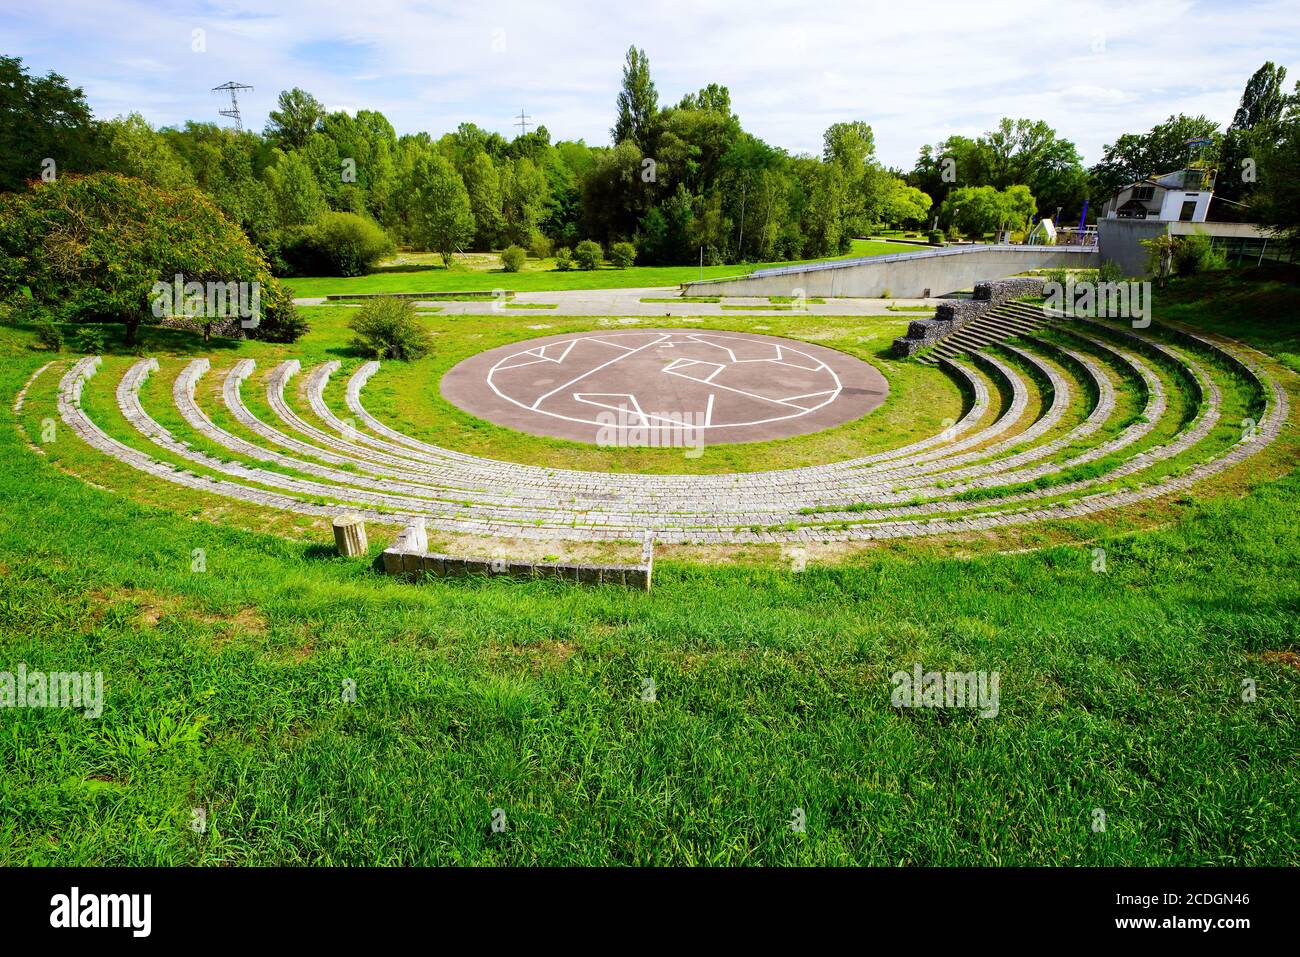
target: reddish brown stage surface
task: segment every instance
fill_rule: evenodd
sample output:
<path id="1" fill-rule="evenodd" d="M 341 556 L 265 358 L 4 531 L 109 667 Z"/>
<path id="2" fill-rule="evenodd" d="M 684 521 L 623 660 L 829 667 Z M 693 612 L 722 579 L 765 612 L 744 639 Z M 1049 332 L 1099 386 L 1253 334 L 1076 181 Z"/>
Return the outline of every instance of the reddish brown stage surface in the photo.
<path id="1" fill-rule="evenodd" d="M 686 430 L 705 444 L 759 441 L 811 433 L 858 418 L 876 408 L 888 394 L 887 381 L 876 368 L 844 353 L 805 342 L 750 333 L 687 329 L 638 329 L 575 333 L 531 339 L 483 352 L 459 363 L 441 379 L 441 392 L 450 403 L 497 424 L 533 434 L 604 444 L 673 444 L 668 435 Z"/>

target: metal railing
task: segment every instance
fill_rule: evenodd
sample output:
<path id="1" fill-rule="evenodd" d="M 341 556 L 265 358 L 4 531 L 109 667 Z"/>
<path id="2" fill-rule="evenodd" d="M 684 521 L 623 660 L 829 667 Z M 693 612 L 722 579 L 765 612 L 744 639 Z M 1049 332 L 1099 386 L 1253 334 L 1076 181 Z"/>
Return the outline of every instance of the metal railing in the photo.
<path id="1" fill-rule="evenodd" d="M 936 247 L 909 252 L 866 257 L 858 257 L 778 267 L 770 267 L 742 275 L 701 280 L 693 280 L 688 283 L 694 285 L 733 281 L 737 279 L 770 277 L 843 268 L 870 263 L 887 263 L 981 252 L 1042 252 L 1045 248 L 1057 252 L 1090 253 L 1095 252 L 1095 245 L 1058 245 L 1050 247 L 1019 244 L 965 244 L 954 246 Z"/>

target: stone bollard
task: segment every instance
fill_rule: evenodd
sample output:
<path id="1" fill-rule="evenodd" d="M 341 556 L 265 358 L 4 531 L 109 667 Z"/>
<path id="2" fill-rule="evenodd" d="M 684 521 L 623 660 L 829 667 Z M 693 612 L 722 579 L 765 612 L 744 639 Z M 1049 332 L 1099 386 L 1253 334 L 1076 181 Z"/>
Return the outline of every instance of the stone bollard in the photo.
<path id="1" fill-rule="evenodd" d="M 336 546 L 340 555 L 348 557 L 367 554 L 368 549 L 368 542 L 364 522 L 360 516 L 355 514 L 346 514 L 335 517 L 333 527 Z"/>

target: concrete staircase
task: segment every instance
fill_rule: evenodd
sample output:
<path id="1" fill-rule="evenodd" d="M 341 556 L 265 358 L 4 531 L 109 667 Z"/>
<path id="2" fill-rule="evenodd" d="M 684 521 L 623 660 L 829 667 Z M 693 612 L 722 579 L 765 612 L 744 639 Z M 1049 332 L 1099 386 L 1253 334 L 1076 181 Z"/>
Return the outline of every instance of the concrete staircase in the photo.
<path id="1" fill-rule="evenodd" d="M 1022 335 L 1031 334 L 1052 320 L 1041 307 L 1022 302 L 1012 301 L 1004 303 L 942 340 L 931 350 L 919 357 L 919 361 L 933 365 L 945 358 L 952 359 Z"/>

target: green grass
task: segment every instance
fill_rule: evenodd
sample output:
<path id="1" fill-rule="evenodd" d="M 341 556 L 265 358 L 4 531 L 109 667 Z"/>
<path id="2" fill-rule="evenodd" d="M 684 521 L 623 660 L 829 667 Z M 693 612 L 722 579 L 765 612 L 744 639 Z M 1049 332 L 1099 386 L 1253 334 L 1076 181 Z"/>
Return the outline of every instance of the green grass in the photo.
<path id="1" fill-rule="evenodd" d="M 1189 500 L 1169 527 L 1120 535 L 1084 522 L 1106 554 L 1106 574 L 1094 573 L 1092 545 L 947 560 L 904 546 L 796 574 L 778 568 L 660 562 L 651 594 L 541 582 L 447 581 L 412 587 L 377 576 L 366 562 L 335 559 L 320 542 L 289 540 L 190 517 L 174 500 L 151 505 L 100 490 L 61 470 L 99 460 L 64 428 L 40 456 L 24 444 L 8 399 L 0 410 L 0 669 L 103 671 L 106 701 L 99 720 L 60 710 L 0 710 L 0 864 L 114 865 L 379 864 L 841 864 L 1292 865 L 1300 862 L 1296 744 L 1300 720 L 1300 474 L 1270 480 L 1256 467 L 1237 495 Z M 1173 286 L 1156 310 L 1285 355 L 1300 355 L 1300 314 L 1281 286 L 1207 285 Z M 999 716 L 892 708 L 889 675 L 919 662 L 928 669 L 999 671 Z M 158 352 L 214 354 L 213 372 L 251 354 L 265 373 L 278 355 L 341 356 L 346 330 L 322 315 L 302 347 L 200 345 L 180 333 L 149 332 Z M 11 397 L 49 356 L 29 351 L 30 331 L 0 326 L 0 393 Z M 46 412 L 56 369 L 37 379 L 22 418 L 29 434 Z M 108 419 L 113 371 L 91 380 L 95 415 Z M 143 395 L 148 409 L 163 421 L 166 392 L 160 379 Z M 787 826 L 794 807 L 808 815 L 805 835 Z M 193 807 L 207 811 L 207 832 L 190 830 Z M 505 809 L 508 831 L 491 832 L 492 809 Z M 126 467 L 103 463 L 101 481 L 112 484 Z M 1095 808 L 1106 811 L 1106 832 L 1090 829 Z M 1256 682 L 1257 700 L 1242 701 L 1244 680 Z M 345 682 L 355 682 L 356 701 L 341 700 Z M 435 317 L 445 337 L 454 317 Z"/>
<path id="2" fill-rule="evenodd" d="M 538 303 L 526 302 L 528 303 L 510 302 L 505 304 L 505 308 L 509 309 L 538 310 L 554 309 L 558 308 L 558 304 Z"/>
<path id="3" fill-rule="evenodd" d="M 307 298 L 342 294 L 493 290 L 507 284 L 514 291 L 543 291 L 674 286 L 702 278 L 711 279 L 745 275 L 759 268 L 793 265 L 787 262 L 712 266 L 632 267 L 621 269 L 605 266 L 595 270 L 556 271 L 552 260 L 528 260 L 520 272 L 506 273 L 489 260 L 453 269 L 431 262 L 379 270 L 364 277 L 344 278 L 337 277 L 291 278 L 283 280 L 296 297 Z M 915 247 L 894 243 L 854 240 L 852 250 L 844 258 L 914 251 Z"/>

